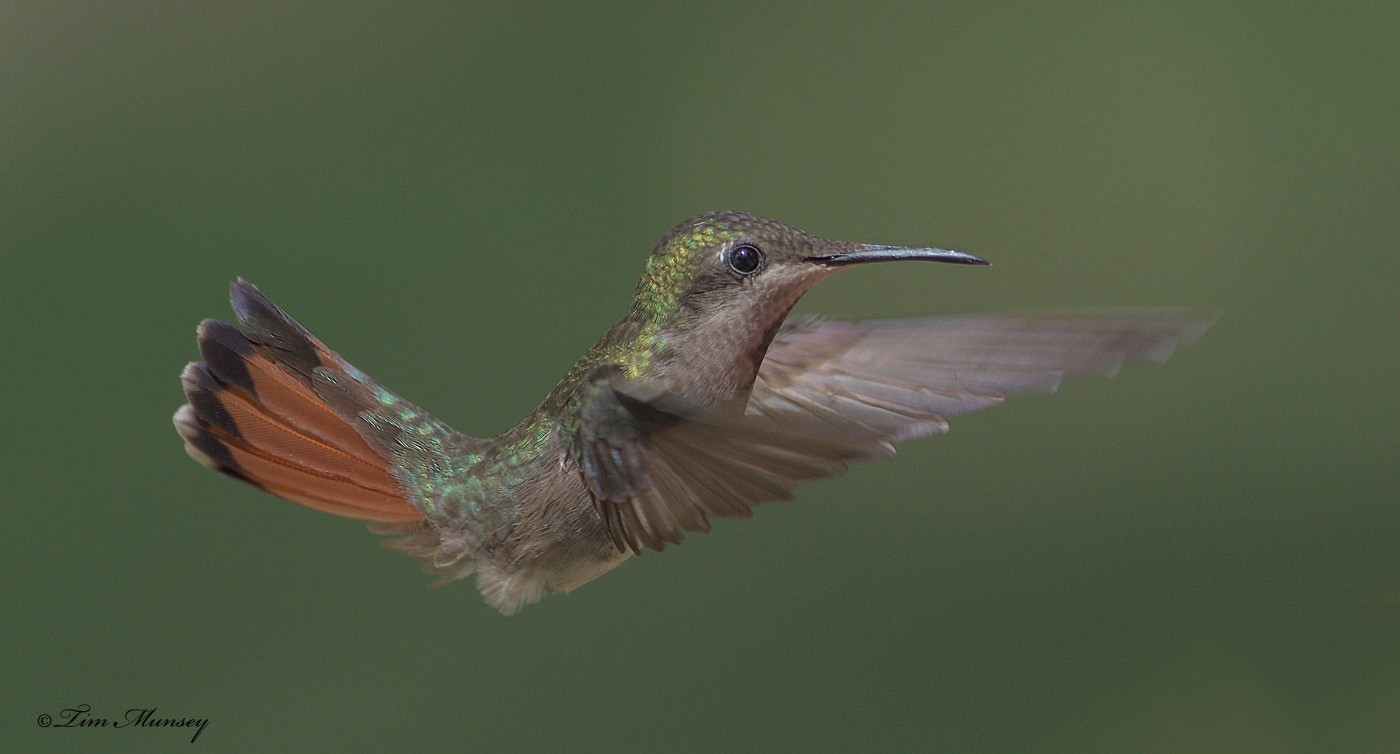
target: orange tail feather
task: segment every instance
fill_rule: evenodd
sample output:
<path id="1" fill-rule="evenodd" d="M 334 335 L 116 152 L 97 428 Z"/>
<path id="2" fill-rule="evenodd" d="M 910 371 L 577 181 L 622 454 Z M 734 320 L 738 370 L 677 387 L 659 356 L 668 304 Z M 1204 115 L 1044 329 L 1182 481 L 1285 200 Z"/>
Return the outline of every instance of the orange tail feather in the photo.
<path id="1" fill-rule="evenodd" d="M 181 375 L 188 403 L 178 410 L 173 419 L 190 455 L 203 464 L 284 498 L 317 510 L 352 518 L 383 522 L 421 522 L 424 514 L 412 505 L 390 472 L 390 460 L 367 441 L 352 424 L 317 394 L 310 383 L 313 369 L 338 369 L 337 360 L 322 343 L 262 298 L 268 308 L 254 315 L 277 320 L 246 322 L 246 306 L 238 312 L 252 336 L 225 322 L 206 320 L 198 329 L 202 363 L 191 363 Z M 235 283 L 235 306 L 243 302 L 236 297 L 257 294 L 239 290 Z"/>

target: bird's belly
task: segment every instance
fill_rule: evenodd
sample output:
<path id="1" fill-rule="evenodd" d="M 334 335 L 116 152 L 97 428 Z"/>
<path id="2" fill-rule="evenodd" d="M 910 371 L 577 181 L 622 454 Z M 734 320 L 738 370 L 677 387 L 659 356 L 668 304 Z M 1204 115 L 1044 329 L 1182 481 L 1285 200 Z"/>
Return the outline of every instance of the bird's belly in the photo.
<path id="1" fill-rule="evenodd" d="M 549 492 L 535 498 L 539 502 L 520 511 L 510 531 L 502 537 L 493 555 L 478 572 L 478 585 L 490 601 L 504 612 L 511 612 L 520 605 L 532 603 L 548 592 L 570 591 L 612 570 L 631 554 L 617 549 L 586 490 L 576 476 L 567 475 L 550 486 Z"/>
<path id="2" fill-rule="evenodd" d="M 559 571 L 554 576 L 554 580 L 545 586 L 547 591 L 557 591 L 568 592 L 601 576 L 619 565 L 630 556 L 630 553 L 619 552 L 613 547 L 613 557 L 575 561 L 574 567 Z"/>

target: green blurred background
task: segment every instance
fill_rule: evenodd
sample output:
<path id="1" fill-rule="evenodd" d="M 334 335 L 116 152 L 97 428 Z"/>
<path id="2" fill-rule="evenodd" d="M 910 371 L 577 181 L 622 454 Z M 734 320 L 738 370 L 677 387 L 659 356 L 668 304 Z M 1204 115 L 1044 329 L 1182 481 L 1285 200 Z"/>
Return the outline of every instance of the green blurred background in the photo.
<path id="1" fill-rule="evenodd" d="M 133 707 L 211 718 L 199 750 L 495 750 L 1392 751 L 1400 749 L 1400 474 L 1396 344 L 1400 322 L 1400 5 L 1376 4 L 1014 5 L 552 5 L 6 2 L 0 22 L 0 249 L 3 253 L 5 538 L 0 742 L 6 751 L 187 749 L 184 731 L 39 729 L 36 716 L 84 703 L 112 718 Z M 845 274 L 820 286 L 800 308 L 851 317 L 1052 307 L 1188 305 L 1224 311 L 1214 330 L 1169 362 L 960 419 L 951 435 L 903 445 L 900 459 L 802 489 L 798 503 L 772 506 L 507 620 L 487 607 L 469 582 L 430 591 L 415 561 L 380 550 L 364 528 L 261 495 L 189 462 L 169 421 L 200 318 L 227 317 L 226 283 L 243 274 L 365 371 L 469 434 L 494 434 L 523 416 L 602 330 L 620 316 L 651 243 L 680 218 L 721 206 L 766 213 L 833 238 L 960 245 L 993 259 L 992 269 L 885 266 Z"/>

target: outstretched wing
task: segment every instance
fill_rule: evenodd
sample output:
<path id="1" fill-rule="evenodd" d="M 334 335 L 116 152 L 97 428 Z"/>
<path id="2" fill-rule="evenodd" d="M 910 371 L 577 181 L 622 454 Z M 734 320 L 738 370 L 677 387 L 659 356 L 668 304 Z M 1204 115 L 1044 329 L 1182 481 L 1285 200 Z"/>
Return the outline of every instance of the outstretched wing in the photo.
<path id="1" fill-rule="evenodd" d="M 838 437 L 796 437 L 754 426 L 739 413 L 678 416 L 632 395 L 647 392 L 646 387 L 626 380 L 616 373 L 601 369 L 583 386 L 578 438 L 573 452 L 598 511 L 619 550 L 664 549 L 665 543 L 680 543 L 684 531 L 709 531 L 709 516 L 748 517 L 755 502 L 790 498 L 798 481 L 842 474 L 851 460 L 893 456 L 894 450 L 888 443 L 853 443 Z"/>
<path id="2" fill-rule="evenodd" d="M 1053 392 L 1066 375 L 1112 376 L 1128 361 L 1164 362 L 1178 345 L 1194 341 L 1210 326 L 1211 318 L 1187 311 L 1163 311 L 1038 315 L 999 315 L 850 322 L 809 320 L 788 323 L 778 332 L 760 368 L 746 412 L 755 425 L 802 434 L 897 441 L 948 430 L 945 418 L 994 405 L 1013 394 L 1030 391 Z"/>
<path id="3" fill-rule="evenodd" d="M 852 461 L 892 457 L 893 442 L 947 430 L 947 417 L 1000 403 L 1008 395 L 1031 390 L 1052 391 L 1066 375 L 1112 375 L 1127 361 L 1164 361 L 1177 345 L 1192 341 L 1207 329 L 1211 319 L 1186 311 L 1042 316 L 988 316 L 852 322 L 810 320 L 786 323 L 775 337 L 762 364 L 744 412 L 679 417 L 640 397 L 650 392 L 610 371 L 598 372 L 582 389 L 579 439 L 574 452 L 594 500 L 619 549 L 658 549 L 681 540 L 684 531 L 709 531 L 709 516 L 749 516 L 753 503 L 790 498 L 798 481 L 842 474 Z"/>

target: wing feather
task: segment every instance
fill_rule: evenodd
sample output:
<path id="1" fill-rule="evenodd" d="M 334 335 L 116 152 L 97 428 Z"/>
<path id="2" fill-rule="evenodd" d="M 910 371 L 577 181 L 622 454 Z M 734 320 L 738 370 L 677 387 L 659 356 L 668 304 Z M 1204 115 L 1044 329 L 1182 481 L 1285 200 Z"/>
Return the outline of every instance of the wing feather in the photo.
<path id="1" fill-rule="evenodd" d="M 709 517 L 747 517 L 756 503 L 791 498 L 798 482 L 843 474 L 851 462 L 893 457 L 894 442 L 948 430 L 947 417 L 995 405 L 1010 395 L 1028 391 L 1052 391 L 1069 375 L 1111 375 L 1127 362 L 1164 360 L 1176 346 L 1201 336 L 1211 318 L 1182 311 L 937 318 L 856 322 L 809 320 L 786 323 L 776 335 L 762 363 L 744 412 L 719 410 L 681 417 L 640 396 L 657 396 L 656 386 L 625 380 L 617 370 L 601 369 L 582 391 L 581 430 L 575 453 L 586 483 L 619 549 L 638 552 L 680 542 L 685 531 L 709 531 Z"/>

